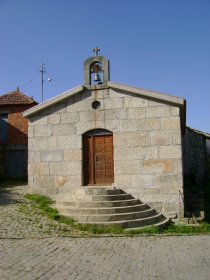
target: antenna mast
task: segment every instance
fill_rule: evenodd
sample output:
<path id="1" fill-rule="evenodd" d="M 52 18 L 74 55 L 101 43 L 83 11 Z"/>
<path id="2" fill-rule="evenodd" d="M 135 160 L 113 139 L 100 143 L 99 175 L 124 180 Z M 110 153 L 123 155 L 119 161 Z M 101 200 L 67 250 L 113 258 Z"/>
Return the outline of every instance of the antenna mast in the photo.
<path id="1" fill-rule="evenodd" d="M 41 77 L 41 82 L 42 96 L 42 104 L 44 101 L 44 79 L 45 67 L 44 69 L 45 66 L 43 62 L 42 63 L 40 67 Z"/>

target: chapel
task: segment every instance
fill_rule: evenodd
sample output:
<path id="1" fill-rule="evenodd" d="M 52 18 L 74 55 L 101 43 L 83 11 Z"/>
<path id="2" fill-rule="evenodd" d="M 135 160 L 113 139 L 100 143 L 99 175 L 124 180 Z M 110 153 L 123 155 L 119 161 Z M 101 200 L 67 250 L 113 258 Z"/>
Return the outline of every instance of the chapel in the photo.
<path id="1" fill-rule="evenodd" d="M 112 216 L 117 211 L 122 211 L 123 205 L 135 214 L 141 205 L 135 205 L 134 201 L 139 201 L 145 205 L 144 211 L 153 209 L 153 216 L 160 215 L 169 218 L 176 218 L 184 216 L 184 137 L 186 129 L 186 100 L 182 98 L 126 85 L 110 81 L 110 64 L 107 58 L 99 54 L 99 48 L 94 48 L 95 55 L 85 60 L 84 65 L 84 83 L 26 111 L 23 115 L 29 119 L 29 144 L 28 175 L 29 185 L 33 192 L 43 193 L 53 197 L 60 197 L 60 205 L 67 197 L 71 197 L 71 214 L 76 216 L 74 207 L 78 207 L 80 201 L 86 200 L 84 208 L 93 209 L 84 197 L 88 195 L 95 195 L 95 200 L 99 200 L 99 195 L 110 194 L 109 201 L 116 196 L 117 201 L 124 200 L 124 204 L 116 204 L 119 209 L 112 210 Z M 96 222 L 98 218 L 90 219 L 93 212 L 89 211 L 89 216 L 81 218 L 81 221 L 90 222 Z M 134 210 L 128 202 L 128 196 L 132 198 Z M 107 204 L 109 208 L 114 205 Z M 107 201 L 105 197 L 100 199 Z M 136 220 L 140 217 L 136 214 Z M 103 208 L 101 203 L 99 208 Z M 105 221 L 110 221 L 110 217 Z"/>

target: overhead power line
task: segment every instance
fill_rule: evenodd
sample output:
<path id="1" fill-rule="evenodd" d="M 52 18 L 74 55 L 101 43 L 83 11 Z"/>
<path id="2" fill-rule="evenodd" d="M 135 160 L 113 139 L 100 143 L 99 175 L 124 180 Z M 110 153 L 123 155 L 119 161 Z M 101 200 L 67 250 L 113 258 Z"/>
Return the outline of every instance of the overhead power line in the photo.
<path id="1" fill-rule="evenodd" d="M 34 68 L 40 67 L 38 66 L 40 65 L 34 62 L 31 59 L 27 58 L 24 54 L 24 56 L 18 51 L 14 48 L 13 48 L 7 44 L 1 41 L 0 42 L 0 47 L 2 52 L 9 57 L 18 61 L 21 63 L 26 64 L 24 65 Z"/>
<path id="2" fill-rule="evenodd" d="M 1 52 L 2 52 L 7 55 L 7 56 L 20 62 L 27 66 L 38 69 L 39 67 L 39 72 L 41 72 L 41 95 L 42 103 L 44 100 L 44 81 L 45 83 L 44 76 L 45 72 L 46 74 L 45 64 L 42 62 L 41 66 L 25 56 L 25 55 L 20 54 L 20 51 L 10 46 L 6 43 L 1 40 L 0 41 L 0 46 Z M 21 86 L 21 88 L 26 86 L 33 81 L 36 76 L 35 77 L 29 80 Z M 48 78 L 47 81 L 50 82 L 52 81 L 52 78 Z"/>
<path id="3" fill-rule="evenodd" d="M 35 76 L 26 82 L 21 86 L 20 87 L 20 88 L 24 88 L 29 84 L 34 81 L 34 79 L 38 77 L 39 73 L 38 72 Z"/>

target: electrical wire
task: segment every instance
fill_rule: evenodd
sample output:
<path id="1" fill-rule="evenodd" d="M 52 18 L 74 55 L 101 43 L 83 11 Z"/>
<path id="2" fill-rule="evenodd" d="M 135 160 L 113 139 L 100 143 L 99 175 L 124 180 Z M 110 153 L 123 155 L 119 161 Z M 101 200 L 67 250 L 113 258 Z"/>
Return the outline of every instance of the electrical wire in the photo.
<path id="1" fill-rule="evenodd" d="M 1 40 L 0 41 L 0 48 L 1 52 L 2 52 L 9 57 L 29 67 L 39 69 L 39 72 L 41 72 L 41 66 L 25 56 L 25 55 L 20 54 L 20 51 L 19 51 L 13 47 L 10 46 L 6 43 Z M 37 73 L 33 78 L 29 80 L 21 86 L 20 87 L 20 88 L 24 88 L 32 82 L 34 81 L 34 79 L 41 73 Z M 44 82 L 48 81 L 49 83 L 52 79 L 50 77 L 49 79 L 45 79 Z M 43 65 L 45 65 L 44 63 Z M 44 72 L 45 74 L 45 71 Z"/>
<path id="2" fill-rule="evenodd" d="M 36 79 L 39 74 L 38 72 L 34 77 L 21 86 L 20 87 L 21 89 L 24 88 L 29 84 L 35 80 L 35 77 Z"/>
<path id="3" fill-rule="evenodd" d="M 33 62 L 31 59 L 27 58 L 19 53 L 19 52 L 7 44 L 3 42 L 0 39 L 0 45 L 1 51 L 3 51 L 7 56 L 16 60 L 20 62 L 21 63 L 25 64 L 25 65 L 30 67 L 35 68 L 39 67 L 39 64 Z"/>

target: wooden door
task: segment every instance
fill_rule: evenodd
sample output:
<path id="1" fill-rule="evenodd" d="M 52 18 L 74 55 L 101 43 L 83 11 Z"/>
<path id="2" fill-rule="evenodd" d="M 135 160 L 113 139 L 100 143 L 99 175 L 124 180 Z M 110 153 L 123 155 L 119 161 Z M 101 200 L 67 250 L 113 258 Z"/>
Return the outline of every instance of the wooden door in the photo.
<path id="1" fill-rule="evenodd" d="M 113 156 L 113 135 L 104 135 L 90 136 L 86 135 L 88 136 L 84 136 L 83 147 L 83 156 L 84 166 L 83 164 L 84 172 L 84 181 L 85 185 L 105 185 L 112 184 L 114 180 Z"/>

